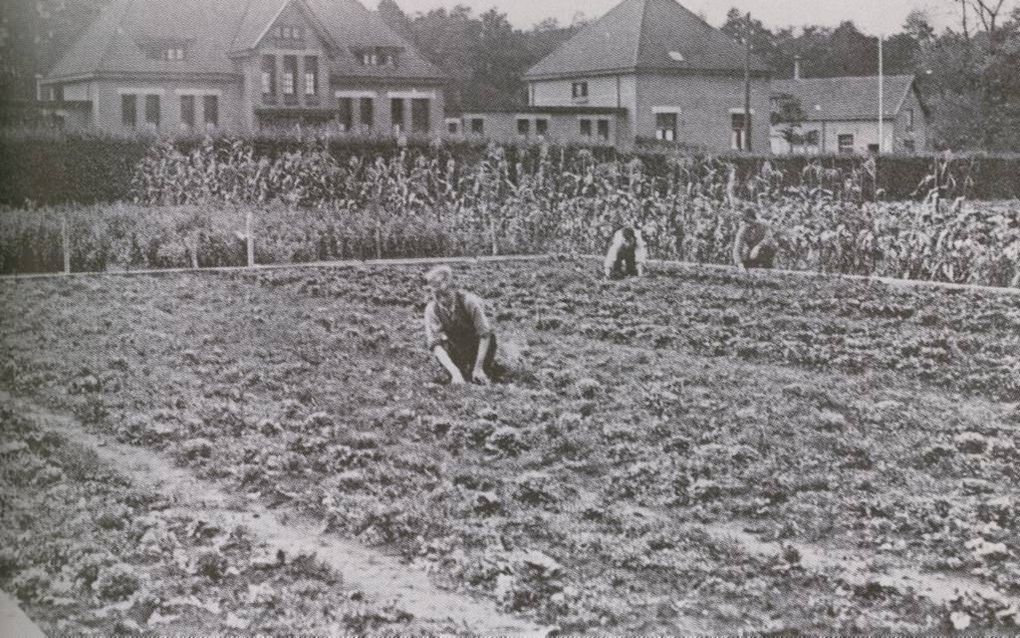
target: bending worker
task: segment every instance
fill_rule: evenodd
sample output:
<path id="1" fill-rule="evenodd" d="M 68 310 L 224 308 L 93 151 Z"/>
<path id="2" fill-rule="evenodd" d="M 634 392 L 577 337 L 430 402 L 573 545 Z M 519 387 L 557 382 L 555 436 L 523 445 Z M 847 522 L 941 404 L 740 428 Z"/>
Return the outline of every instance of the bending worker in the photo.
<path id="1" fill-rule="evenodd" d="M 606 254 L 604 262 L 604 273 L 607 278 L 614 279 L 620 279 L 630 276 L 642 276 L 645 271 L 645 263 L 647 259 L 647 248 L 640 230 L 627 226 L 615 231 Z"/>
<path id="2" fill-rule="evenodd" d="M 490 383 L 495 370 L 496 337 L 485 313 L 482 300 L 476 295 L 454 287 L 453 272 L 449 266 L 440 265 L 426 273 L 425 280 L 431 294 L 431 300 L 426 306 L 424 318 L 427 347 L 451 378 L 451 383 L 457 385 L 464 384 L 467 380 L 484 385 Z"/>
<path id="3" fill-rule="evenodd" d="M 732 258 L 735 266 L 742 270 L 749 268 L 764 268 L 769 269 L 773 267 L 778 246 L 771 229 L 768 225 L 757 220 L 756 212 L 748 207 L 742 214 L 742 220 L 735 238 L 732 253 Z"/>

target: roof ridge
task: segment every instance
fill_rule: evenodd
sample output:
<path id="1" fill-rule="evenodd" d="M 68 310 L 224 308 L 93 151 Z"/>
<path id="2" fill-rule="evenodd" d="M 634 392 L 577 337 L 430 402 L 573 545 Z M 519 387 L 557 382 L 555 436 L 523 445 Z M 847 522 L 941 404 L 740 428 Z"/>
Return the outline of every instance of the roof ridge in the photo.
<path id="1" fill-rule="evenodd" d="M 638 27 L 638 33 L 636 41 L 636 47 L 634 53 L 634 66 L 637 67 L 641 59 L 641 52 L 644 41 L 645 31 L 645 26 L 649 5 L 649 0 L 636 0 L 643 3 L 640 21 Z"/>
<path id="2" fill-rule="evenodd" d="M 276 0 L 280 3 L 273 15 L 262 28 L 259 35 L 253 43 L 255 47 L 266 37 L 273 25 L 280 17 L 287 8 L 294 0 Z"/>
<path id="3" fill-rule="evenodd" d="M 95 66 L 94 72 L 100 71 L 110 51 L 113 42 L 116 37 L 122 30 L 122 24 L 129 8 L 135 0 L 122 0 L 120 6 L 111 5 L 109 8 L 112 12 L 115 8 L 120 10 L 120 15 L 112 23 L 112 29 L 107 30 L 106 40 L 102 48 L 102 52 L 99 56 Z"/>
<path id="4" fill-rule="evenodd" d="M 252 5 L 257 0 L 247 0 L 244 10 L 235 26 L 233 35 L 229 46 L 227 50 L 228 52 L 236 50 L 236 43 L 242 27 L 244 25 Z"/>
<path id="5" fill-rule="evenodd" d="M 878 74 L 870 75 L 835 76 L 827 77 L 801 78 L 786 78 L 773 80 L 777 82 L 799 82 L 822 81 L 840 80 L 863 79 L 878 79 Z M 916 79 L 916 74 L 908 73 L 902 74 L 884 74 L 883 79 L 887 80 L 895 78 L 907 78 Z"/>

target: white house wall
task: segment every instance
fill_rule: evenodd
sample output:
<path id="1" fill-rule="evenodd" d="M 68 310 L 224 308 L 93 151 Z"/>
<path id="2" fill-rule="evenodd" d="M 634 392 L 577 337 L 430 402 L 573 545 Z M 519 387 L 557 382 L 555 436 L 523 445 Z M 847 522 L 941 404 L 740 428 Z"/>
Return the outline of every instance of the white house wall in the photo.
<path id="1" fill-rule="evenodd" d="M 532 106 L 583 106 L 632 108 L 635 92 L 634 76 L 604 76 L 598 77 L 532 81 L 529 92 Z M 576 82 L 588 82 L 588 94 L 586 98 L 573 98 L 572 86 Z"/>

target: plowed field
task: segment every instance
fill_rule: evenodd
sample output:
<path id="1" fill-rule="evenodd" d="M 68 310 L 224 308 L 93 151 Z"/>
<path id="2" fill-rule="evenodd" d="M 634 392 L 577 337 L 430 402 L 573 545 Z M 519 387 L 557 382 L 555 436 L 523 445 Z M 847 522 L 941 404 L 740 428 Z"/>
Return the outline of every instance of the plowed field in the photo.
<path id="1" fill-rule="evenodd" d="M 423 348 L 421 267 L 346 268 L 3 281 L 0 389 L 68 414 L 97 436 L 149 448 L 260 507 L 294 507 L 332 533 L 401 554 L 409 570 L 427 570 L 436 585 L 492 598 L 503 610 L 567 632 L 913 632 L 970 629 L 1016 632 L 1020 612 L 1020 295 L 905 288 L 833 278 L 662 266 L 642 281 L 598 281 L 592 261 L 550 261 L 456 266 L 460 284 L 485 298 L 514 370 L 504 382 L 487 388 L 446 386 Z M 28 568 L 46 571 L 51 564 L 17 542 L 17 529 L 5 518 L 2 544 L 15 548 L 0 577 L 6 592 Z M 53 544 L 76 533 L 55 523 Z"/>

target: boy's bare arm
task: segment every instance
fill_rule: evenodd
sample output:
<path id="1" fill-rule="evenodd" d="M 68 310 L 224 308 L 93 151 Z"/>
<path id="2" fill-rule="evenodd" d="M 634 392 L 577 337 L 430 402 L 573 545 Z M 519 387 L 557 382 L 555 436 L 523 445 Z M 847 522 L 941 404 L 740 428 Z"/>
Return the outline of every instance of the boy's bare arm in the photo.
<path id="1" fill-rule="evenodd" d="M 741 224 L 735 237 L 732 252 L 732 259 L 735 266 L 742 269 L 744 268 L 743 261 L 743 254 L 744 238 L 747 231 L 747 224 Z"/>
<path id="2" fill-rule="evenodd" d="M 484 362 L 490 346 L 491 339 L 491 335 L 487 334 L 479 338 L 478 350 L 472 376 L 472 380 L 476 382 L 484 385 L 489 383 L 489 379 L 484 369 Z"/>
<path id="3" fill-rule="evenodd" d="M 445 348 L 441 345 L 436 345 L 432 351 L 435 357 L 451 376 L 452 383 L 457 385 L 466 383 L 460 371 L 454 363 Z"/>

